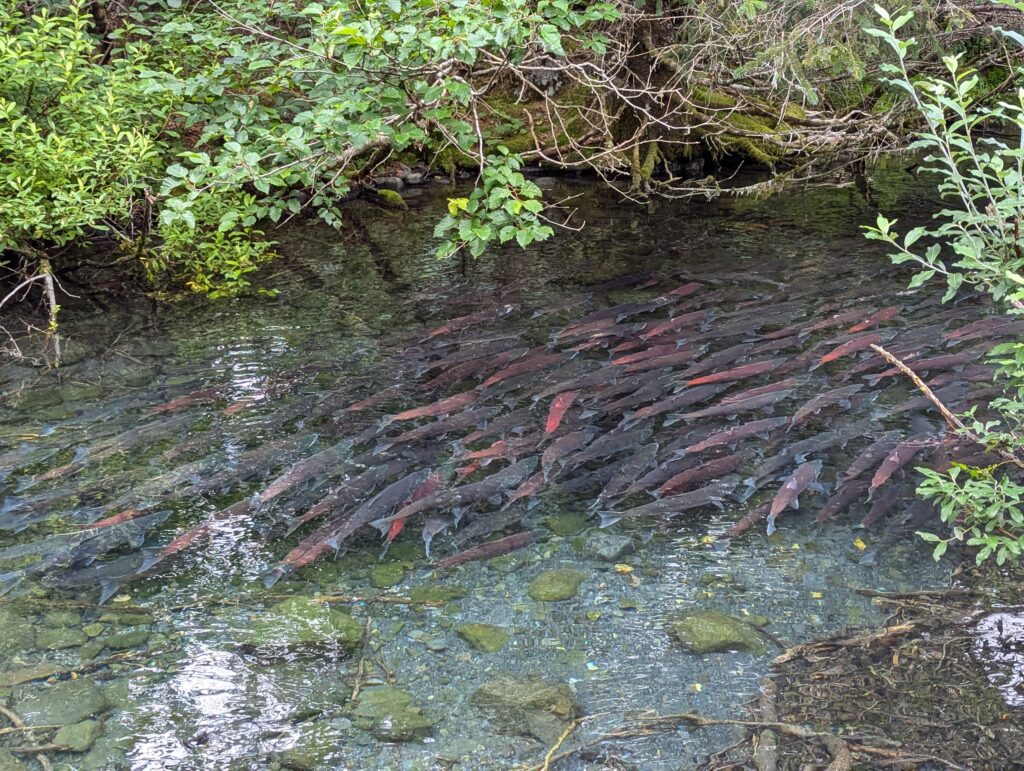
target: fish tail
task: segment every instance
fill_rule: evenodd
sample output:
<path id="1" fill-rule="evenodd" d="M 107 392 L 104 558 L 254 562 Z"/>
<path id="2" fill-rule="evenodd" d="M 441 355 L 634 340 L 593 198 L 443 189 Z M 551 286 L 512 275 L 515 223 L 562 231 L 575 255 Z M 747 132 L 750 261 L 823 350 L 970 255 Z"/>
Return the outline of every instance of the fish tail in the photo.
<path id="1" fill-rule="evenodd" d="M 622 516 L 618 513 L 613 511 L 601 511 L 598 512 L 600 519 L 599 527 L 604 528 L 608 527 L 620 521 Z"/>
<path id="2" fill-rule="evenodd" d="M 123 583 L 120 579 L 116 580 L 112 579 L 101 579 L 100 583 L 101 593 L 97 604 L 102 605 L 119 591 Z"/>
<path id="3" fill-rule="evenodd" d="M 775 514 L 770 514 L 767 519 L 766 534 L 769 536 L 773 535 L 777 529 L 775 524 L 776 516 Z"/>
<path id="4" fill-rule="evenodd" d="M 264 576 L 263 581 L 265 588 L 270 589 L 288 572 L 291 572 L 283 565 L 275 568 Z"/>

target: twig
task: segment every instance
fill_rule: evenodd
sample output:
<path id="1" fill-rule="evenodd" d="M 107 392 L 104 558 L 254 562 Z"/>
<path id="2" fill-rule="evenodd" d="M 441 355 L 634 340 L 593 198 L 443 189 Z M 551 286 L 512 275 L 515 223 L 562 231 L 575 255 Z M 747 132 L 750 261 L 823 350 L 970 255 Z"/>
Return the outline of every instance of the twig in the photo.
<path id="1" fill-rule="evenodd" d="M 881 346 L 873 344 L 869 346 L 887 361 L 909 377 L 918 389 L 934 404 L 950 427 L 954 430 L 966 435 L 979 444 L 986 445 L 985 441 L 965 426 L 966 425 L 942 403 L 930 388 L 909 366 Z M 1004 459 L 1024 470 L 1024 461 L 1011 451 L 995 446 L 994 451 Z"/>
<path id="2" fill-rule="evenodd" d="M 36 759 L 43 771 L 52 771 L 52 767 L 47 757 L 43 752 L 50 750 L 49 746 L 35 747 L 11 748 L 15 752 L 36 753 Z M 0 714 L 13 724 L 15 728 L 21 729 L 25 729 L 26 725 L 22 719 L 15 713 L 5 707 L 0 706 Z"/>
<path id="3" fill-rule="evenodd" d="M 765 728 L 759 733 L 757 743 L 753 755 L 753 759 L 758 771 L 774 771 L 777 767 L 776 740 L 773 731 L 769 728 Z M 775 705 L 778 689 L 772 678 L 764 677 L 760 684 L 759 717 L 766 722 L 778 722 L 778 717 Z"/>
<path id="4" fill-rule="evenodd" d="M 808 654 L 832 648 L 855 647 L 867 645 L 898 636 L 908 634 L 917 628 L 916 623 L 906 623 L 886 628 L 879 632 L 866 634 L 845 638 L 827 640 L 806 644 L 802 644 L 791 647 L 773 661 L 773 665 L 777 666 L 798 658 L 806 657 Z"/>
<path id="5" fill-rule="evenodd" d="M 550 771 L 551 764 L 557 751 L 574 731 L 580 725 L 589 718 L 587 717 L 582 717 L 574 720 L 569 724 L 545 755 L 543 763 L 540 768 L 540 771 Z"/>
<path id="6" fill-rule="evenodd" d="M 3 736 L 15 733 L 36 731 L 57 730 L 63 726 L 57 725 L 31 726 L 25 726 L 19 726 L 4 728 L 0 729 L 0 736 Z"/>
<path id="7" fill-rule="evenodd" d="M 855 593 L 864 596 L 895 600 L 934 597 L 956 597 L 977 596 L 982 593 L 975 589 L 962 589 L 954 588 L 943 590 L 925 590 L 905 592 L 887 592 L 868 589 L 856 589 Z"/>
<path id="8" fill-rule="evenodd" d="M 368 617 L 362 637 L 361 654 L 356 670 L 354 687 L 349 699 L 353 704 L 357 700 L 363 684 L 364 667 L 366 659 L 366 652 L 372 627 L 372 617 Z"/>

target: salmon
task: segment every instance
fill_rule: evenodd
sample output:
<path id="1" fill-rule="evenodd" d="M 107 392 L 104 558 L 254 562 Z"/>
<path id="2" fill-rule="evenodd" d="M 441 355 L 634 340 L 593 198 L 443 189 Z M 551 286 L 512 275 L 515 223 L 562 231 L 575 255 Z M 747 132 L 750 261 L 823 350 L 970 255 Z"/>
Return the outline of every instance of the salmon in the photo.
<path id="1" fill-rule="evenodd" d="M 897 317 L 900 309 L 895 306 L 890 306 L 872 314 L 862 321 L 848 328 L 846 332 L 852 334 L 864 331 L 874 326 L 891 320 Z"/>
<path id="2" fill-rule="evenodd" d="M 754 378 L 760 375 L 765 375 L 778 367 L 786 359 L 782 358 L 769 358 L 762 361 L 753 361 L 747 365 L 720 372 L 686 381 L 686 385 L 704 385 L 708 383 L 730 383 L 748 378 Z"/>
<path id="3" fill-rule="evenodd" d="M 553 399 L 550 406 L 544 430 L 544 434 L 551 434 L 559 427 L 567 411 L 576 399 L 579 394 L 575 391 L 567 391 L 560 394 Z"/>
<path id="4" fill-rule="evenodd" d="M 448 414 L 454 411 L 468 406 L 474 403 L 479 397 L 478 393 L 474 391 L 467 391 L 424 406 L 403 411 L 387 418 L 387 422 L 397 422 L 425 417 L 434 417 Z"/>

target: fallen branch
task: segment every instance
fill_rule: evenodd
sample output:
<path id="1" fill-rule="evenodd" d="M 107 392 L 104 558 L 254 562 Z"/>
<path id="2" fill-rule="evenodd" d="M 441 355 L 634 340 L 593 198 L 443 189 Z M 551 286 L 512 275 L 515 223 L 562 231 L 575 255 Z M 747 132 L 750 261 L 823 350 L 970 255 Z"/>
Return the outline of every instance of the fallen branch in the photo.
<path id="1" fill-rule="evenodd" d="M 985 445 L 985 441 L 969 429 L 965 425 L 935 394 L 927 384 L 906 364 L 890 352 L 878 345 L 874 344 L 869 346 L 888 362 L 910 378 L 915 385 L 937 408 L 950 428 L 970 438 L 978 444 Z M 995 446 L 994 451 L 1006 461 L 1024 469 L 1024 461 L 1011 451 Z"/>
<path id="2" fill-rule="evenodd" d="M 908 634 L 916 630 L 916 623 L 906 623 L 886 628 L 879 632 L 860 635 L 844 638 L 821 641 L 793 646 L 788 649 L 773 661 L 773 665 L 777 666 L 798 658 L 803 658 L 813 653 L 835 648 L 858 647 L 877 643 L 891 638 Z"/>
<path id="3" fill-rule="evenodd" d="M 36 759 L 43 771 L 52 771 L 52 766 L 43 751 L 49 751 L 50 745 L 45 746 L 32 746 L 12 748 L 12 752 L 22 752 L 26 754 L 36 754 Z M 27 727 L 23 720 L 17 714 L 3 706 L 0 706 L 0 716 L 4 717 L 18 729 L 26 729 Z"/>

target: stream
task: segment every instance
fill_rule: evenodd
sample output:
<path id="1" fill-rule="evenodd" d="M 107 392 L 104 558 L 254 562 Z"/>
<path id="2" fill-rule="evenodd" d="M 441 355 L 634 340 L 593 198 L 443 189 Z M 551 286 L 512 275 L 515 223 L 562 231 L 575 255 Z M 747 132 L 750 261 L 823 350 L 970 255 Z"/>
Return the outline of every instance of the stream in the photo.
<path id="1" fill-rule="evenodd" d="M 412 518 L 386 550 L 378 531 L 364 527 L 340 548 L 292 571 L 285 556 L 319 526 L 295 520 L 319 501 L 360 442 L 386 453 L 397 438 L 384 416 L 437 401 L 459 390 L 417 391 L 433 361 L 455 349 L 429 347 L 449 339 L 488 346 L 511 333 L 538 347 L 604 308 L 648 303 L 630 323 L 663 322 L 660 298 L 691 280 L 702 286 L 678 311 L 702 311 L 701 293 L 715 291 L 714 320 L 699 330 L 710 353 L 732 343 L 715 339 L 716 324 L 764 313 L 765 331 L 814 322 L 859 306 L 900 309 L 881 329 L 954 328 L 982 317 L 981 303 L 968 297 L 961 313 L 935 302 L 935 286 L 912 291 L 859 229 L 879 212 L 929 212 L 936 206 L 927 185 L 903 172 L 878 170 L 867 198 L 857 187 L 819 188 L 769 198 L 632 206 L 584 181 L 555 181 L 549 194 L 586 227 L 526 249 L 497 248 L 467 267 L 434 259 L 431 232 L 447 201 L 444 187 L 409 191 L 407 213 L 353 205 L 351 231 L 299 222 L 272 234 L 283 257 L 268 268 L 263 284 L 278 296 L 156 306 L 143 299 L 103 311 L 80 304 L 65 311 L 66 361 L 55 376 L 7 363 L 0 370 L 0 593 L 0 702 L 41 731 L 0 734 L 0 771 L 37 767 L 32 736 L 56 769 L 502 769 L 539 767 L 573 718 L 585 716 L 559 750 L 590 744 L 550 768 L 690 769 L 736 737 L 729 728 L 655 730 L 595 741 L 645 716 L 687 713 L 741 719 L 779 647 L 885 622 L 886 609 L 855 590 L 909 591 L 947 586 L 950 562 L 934 562 L 903 516 L 912 498 L 912 474 L 900 475 L 900 502 L 869 528 L 859 524 L 873 504 L 863 501 L 823 524 L 814 521 L 826 497 L 810 488 L 769 527 L 757 517 L 738 534 L 734 525 L 770 501 L 800 458 L 774 471 L 762 488 L 670 517 L 598 517 L 649 501 L 593 503 L 609 474 L 649 441 L 664 449 L 675 436 L 660 417 L 620 453 L 508 507 L 493 495 L 457 510 L 427 539 Z M 874 433 L 942 425 L 927 406 L 888 413 L 916 397 L 912 385 L 893 376 L 786 429 L 751 440 L 737 484 L 767 457 L 828 431 L 854 432 L 818 455 L 829 494 Z M 799 379 L 791 400 L 756 414 L 725 417 L 714 428 L 793 414 L 822 388 L 844 386 L 843 371 L 873 354 L 862 350 L 837 363 L 744 380 L 729 394 L 785 377 Z M 694 651 L 674 633 L 681 614 L 722 613 L 741 627 L 740 641 L 715 652 Z M 526 547 L 441 570 L 436 561 L 478 544 L 520 531 L 532 534 Z M 272 497 L 267 485 L 313 453 L 325 453 L 323 466 Z M 848 324 L 794 337 L 795 352 L 827 353 Z M 521 391 L 545 382 L 540 371 L 514 375 L 493 403 L 512 410 Z M 58 540 L 125 511 L 135 512 L 105 530 L 101 547 Z M 444 465 L 421 449 L 466 452 L 448 436 L 440 444 L 410 444 L 409 469 Z M 581 396 L 564 418 L 609 428 Z M 557 366 L 615 355 L 583 343 Z M 475 450 L 533 433 L 510 431 L 470 446 Z M 476 314 L 483 322 L 447 333 L 444 324 Z M 501 464 L 467 470 L 472 482 Z M 485 426 L 491 412 L 463 430 Z M 543 423 L 547 399 L 534 408 Z"/>

